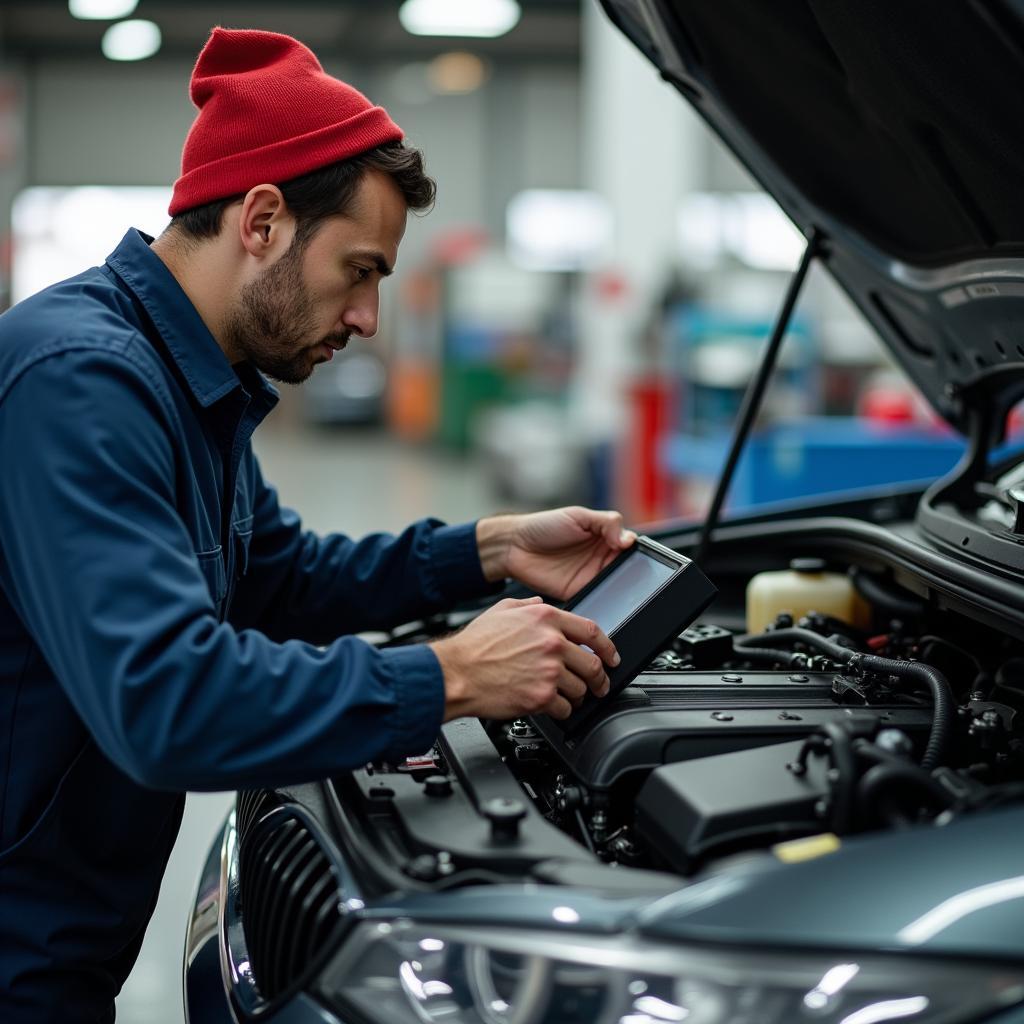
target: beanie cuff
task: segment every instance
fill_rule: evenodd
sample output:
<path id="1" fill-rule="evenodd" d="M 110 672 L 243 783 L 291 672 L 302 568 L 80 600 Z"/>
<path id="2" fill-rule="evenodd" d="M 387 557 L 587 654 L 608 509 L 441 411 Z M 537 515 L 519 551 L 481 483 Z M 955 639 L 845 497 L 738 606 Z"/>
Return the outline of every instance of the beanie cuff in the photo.
<path id="1" fill-rule="evenodd" d="M 350 158 L 384 143 L 402 140 L 403 133 L 383 108 L 375 106 L 341 122 L 301 135 L 231 155 L 202 165 L 183 175 L 175 182 L 168 214 L 173 217 L 189 209 L 245 192 L 260 183 L 278 184 L 342 160 Z"/>

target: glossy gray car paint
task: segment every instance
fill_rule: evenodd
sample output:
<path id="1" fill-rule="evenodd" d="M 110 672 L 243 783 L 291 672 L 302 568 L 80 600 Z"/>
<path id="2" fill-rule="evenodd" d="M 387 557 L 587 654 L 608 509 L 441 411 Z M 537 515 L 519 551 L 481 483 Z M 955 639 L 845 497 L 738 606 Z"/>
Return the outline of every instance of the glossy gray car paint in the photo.
<path id="1" fill-rule="evenodd" d="M 629 930 L 673 942 L 726 942 L 748 946 L 916 951 L 927 954 L 990 957 L 1024 962 L 1024 811 L 1015 809 L 976 816 L 939 829 L 926 828 L 848 840 L 838 852 L 801 864 L 785 865 L 769 855 L 681 888 L 678 893 L 658 900 L 608 897 L 580 889 L 534 885 L 469 888 L 453 893 L 419 894 L 368 904 L 361 917 L 386 920 L 402 917 L 439 924 L 484 924 L 494 928 L 544 927 L 571 933 L 611 934 Z M 579 918 L 567 925 L 555 911 L 568 906 Z"/>
<path id="2" fill-rule="evenodd" d="M 630 933 L 669 944 L 718 944 L 778 950 L 890 951 L 935 956 L 1024 962 L 1024 811 L 1015 809 L 979 815 L 939 829 L 925 828 L 846 841 L 839 851 L 802 864 L 786 865 L 768 855 L 696 882 L 662 898 L 613 898 L 582 889 L 538 885 L 491 886 L 378 900 L 351 914 L 354 919 L 391 921 L 407 917 L 427 924 L 485 926 L 489 929 L 542 928 L 567 935 Z M 195 924 L 221 912 L 220 902 L 231 870 L 230 822 L 206 861 L 189 930 L 185 989 L 188 1024 L 225 1024 L 231 1019 L 221 973 L 223 936 Z M 306 994 L 290 999 L 273 1019 L 294 1024 L 345 1022 Z M 1024 1008 L 1000 1016 L 997 1024 L 1024 1024 Z M 579 918 L 567 924 L 567 906 Z M 215 871 L 222 879 L 215 889 L 211 884 Z"/>
<path id="3" fill-rule="evenodd" d="M 731 942 L 775 948 L 783 946 L 908 950 L 931 954 L 1024 960 L 1024 811 L 1015 809 L 978 815 L 945 826 L 846 840 L 838 852 L 804 863 L 737 875 L 724 874 L 682 891 L 652 908 L 640 927 L 645 934 L 675 941 Z"/>

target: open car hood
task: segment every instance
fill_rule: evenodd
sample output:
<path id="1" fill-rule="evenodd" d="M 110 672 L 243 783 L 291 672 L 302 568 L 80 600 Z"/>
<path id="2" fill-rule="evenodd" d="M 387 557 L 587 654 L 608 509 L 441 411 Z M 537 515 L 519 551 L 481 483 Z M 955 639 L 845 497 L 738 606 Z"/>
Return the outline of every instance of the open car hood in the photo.
<path id="1" fill-rule="evenodd" d="M 1024 4 L 1024 0 L 752 0 L 600 0 L 612 20 L 672 82 L 808 237 L 816 230 L 825 238 L 822 260 L 871 323 L 918 388 L 948 423 L 989 446 L 1002 438 L 1009 410 L 1024 394 Z"/>

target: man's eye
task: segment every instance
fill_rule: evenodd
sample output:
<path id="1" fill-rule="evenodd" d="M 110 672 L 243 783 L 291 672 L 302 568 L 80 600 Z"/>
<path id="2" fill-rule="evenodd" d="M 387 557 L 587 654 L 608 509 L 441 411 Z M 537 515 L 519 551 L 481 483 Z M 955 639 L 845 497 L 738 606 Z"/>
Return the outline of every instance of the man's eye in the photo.
<path id="1" fill-rule="evenodd" d="M 363 281 L 369 278 L 372 272 L 370 269 L 363 267 L 356 267 L 355 270 L 357 280 Z"/>

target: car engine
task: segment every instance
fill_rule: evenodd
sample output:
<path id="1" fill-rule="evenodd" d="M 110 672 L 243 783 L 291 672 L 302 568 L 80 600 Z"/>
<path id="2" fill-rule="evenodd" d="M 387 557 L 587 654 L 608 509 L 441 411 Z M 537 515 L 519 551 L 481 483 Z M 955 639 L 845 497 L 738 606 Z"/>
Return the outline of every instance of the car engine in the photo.
<path id="1" fill-rule="evenodd" d="M 813 610 L 796 618 L 782 611 L 756 634 L 746 633 L 742 599 L 752 563 L 778 564 L 779 551 L 767 555 L 756 525 L 751 531 L 755 553 L 720 551 L 712 575 L 721 591 L 708 616 L 678 634 L 629 685 L 575 731 L 545 716 L 509 721 L 456 720 L 444 726 L 435 749 L 401 764 L 376 764 L 331 782 L 333 818 L 347 845 L 386 888 L 414 884 L 430 887 L 524 878 L 630 887 L 701 876 L 739 858 L 814 856 L 856 833 L 932 825 L 1024 796 L 1024 644 L 1012 629 L 1001 628 L 994 615 L 965 615 L 965 604 L 942 600 L 875 558 L 829 561 L 829 568 L 852 579 L 868 617 L 858 625 Z M 417 642 L 459 625 L 450 617 L 391 636 L 387 643 Z M 787 534 L 788 554 L 798 553 L 799 534 Z"/>
<path id="2" fill-rule="evenodd" d="M 686 630 L 582 735 L 566 738 L 552 720 L 519 721 L 490 731 L 516 774 L 549 818 L 608 862 L 669 869 L 686 875 L 721 857 L 823 833 L 841 835 L 938 819 L 1024 794 L 1024 739 L 1014 725 L 1023 691 L 1013 685 L 1024 665 L 1014 651 L 986 645 L 991 661 L 974 652 L 943 635 L 913 632 L 902 621 L 890 621 L 885 631 L 866 636 L 828 616 L 810 615 L 796 622 L 783 615 L 762 636 L 735 636 L 727 629 L 707 623 Z"/>

